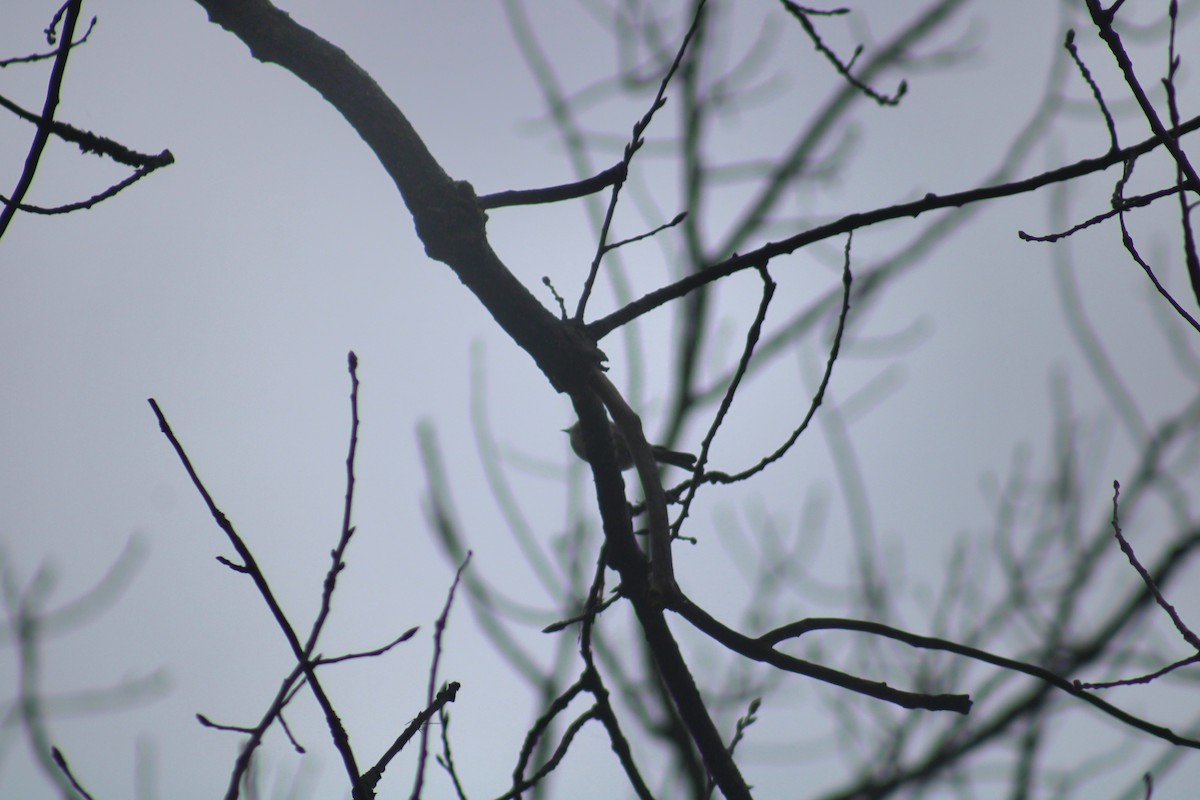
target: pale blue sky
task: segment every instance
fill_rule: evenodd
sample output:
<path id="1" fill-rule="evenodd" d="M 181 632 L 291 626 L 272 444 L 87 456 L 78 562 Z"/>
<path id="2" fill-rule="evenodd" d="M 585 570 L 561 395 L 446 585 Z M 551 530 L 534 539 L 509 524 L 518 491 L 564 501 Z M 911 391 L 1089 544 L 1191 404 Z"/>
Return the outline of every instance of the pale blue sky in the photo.
<path id="1" fill-rule="evenodd" d="M 286 608 L 302 621 L 312 614 L 340 520 L 348 419 L 346 351 L 357 351 L 363 385 L 356 537 L 323 652 L 370 649 L 415 624 L 430 632 L 454 571 L 433 544 L 420 507 L 425 487 L 414 441 L 419 419 L 435 423 L 479 571 L 531 606 L 543 601 L 484 484 L 469 413 L 473 346 L 487 375 L 487 415 L 502 447 L 546 468 L 513 477 L 537 534 L 550 541 L 572 521 L 562 480 L 570 409 L 444 266 L 427 260 L 395 189 L 351 128 L 312 91 L 278 67 L 261 65 L 189 1 L 93 0 L 84 9 L 101 23 L 69 67 L 59 118 L 151 153 L 170 147 L 178 162 L 101 207 L 62 219 L 19 215 L 0 246 L 0 537 L 5 565 L 25 582 L 43 564 L 58 577 L 52 605 L 95 583 L 132 536 L 147 549 L 143 568 L 116 606 L 90 625 L 46 644 L 46 691 L 82 690 L 165 669 L 171 691 L 151 704 L 105 716 L 55 720 L 53 736 L 98 798 L 130 797 L 139 741 L 154 748 L 160 797 L 211 797 L 223 790 L 236 741 L 195 724 L 197 711 L 229 724 L 250 724 L 289 666 L 287 649 L 248 583 L 213 560 L 230 552 L 156 426 L 145 398 L 156 397 L 217 501 L 254 548 Z M 1063 369 L 1085 425 L 1115 426 L 1062 323 L 1048 246 L 1020 242 L 1016 230 L 1047 231 L 1047 194 L 996 203 L 855 320 L 860 341 L 919 329 L 919 347 L 893 356 L 847 355 L 835 376 L 831 400 L 844 403 L 882 376 L 892 382 L 884 404 L 847 412 L 879 542 L 893 573 L 910 585 L 935 581 L 955 535 L 989 529 L 988 476 L 1003 475 L 1021 442 L 1046 467 L 1051 368 Z M 295 17 L 345 49 L 390 93 L 452 176 L 472 181 L 479 193 L 564 182 L 575 177 L 545 125 L 539 93 L 512 42 L 499 2 L 358 2 L 286 4 Z M 821 218 L 970 187 L 991 171 L 1032 109 L 1061 33 L 1054 3 L 974 3 L 938 41 L 972 50 L 945 73 L 909 73 L 910 94 L 898 110 L 865 109 L 857 117 L 860 152 L 835 182 L 803 194 L 796 208 Z M 1168 359 L 1157 322 L 1163 308 L 1108 226 L 1078 239 L 1073 251 L 1091 319 L 1150 420 L 1196 391 Z M 465 603 L 454 612 L 442 674 L 465 686 L 454 708 L 456 753 L 476 798 L 500 793 L 533 712 L 524 691 L 483 647 Z M 722 541 L 731 518 L 748 526 L 760 506 L 794 529 L 805 497 L 828 495 L 827 531 L 809 569 L 836 582 L 846 568 L 846 509 L 822 432 L 815 427 L 791 456 L 751 489 L 708 493 L 694 508 L 694 534 Z M 595 244 L 578 205 L 492 211 L 489 233 L 499 254 L 549 307 L 543 274 L 572 301 Z M 385 661 L 354 665 L 330 680 L 362 752 L 377 753 L 422 705 L 430 640 L 424 634 Z M 716 468 L 734 471 L 783 439 L 802 413 L 825 353 L 812 341 L 748 388 L 714 454 Z M 731 158 L 774 154 L 832 82 L 828 66 L 770 2 L 744 13 L 776 17 L 788 96 L 712 133 Z M 529 2 L 530 14 L 567 87 L 585 86 L 611 74 L 614 47 L 579 3 Z M 28 201 L 49 206 L 78 199 L 124 175 L 59 143 L 49 148 Z M 683 587 L 732 623 L 754 587 L 726 590 L 730 556 L 717 546 L 685 549 L 676 557 Z M 778 261 L 779 320 L 839 280 L 827 261 L 841 241 Z M 1025 162 L 1021 175 L 1106 149 L 1103 128 L 1083 102 Z M 648 430 L 660 430 L 674 311 L 643 319 L 645 382 L 639 396 Z M 707 364 L 715 376 L 734 358 L 756 301 L 757 281 L 742 275 L 718 300 L 729 339 Z M 0 27 L 0 57 L 45 49 L 38 35 L 55 4 L 16 0 Z M 320 797 L 338 796 L 342 774 L 308 703 L 290 715 L 319 762 Z M 31 772 L 21 744 L 9 738 L 0 751 L 0 796 L 50 797 Z M 833 778 L 824 762 L 784 767 L 768 762 L 747 767 L 750 780 L 775 797 L 802 774 L 819 786 Z M 653 242 L 627 251 L 627 273 L 640 291 L 664 283 L 677 269 Z M 913 4 L 866 3 L 843 44 L 882 39 Z M 605 743 L 594 732 L 562 780 L 571 797 L 612 797 L 585 779 L 593 759 L 612 767 Z M 0 192 L 14 185 L 32 128 L 0 117 Z M 1164 278 L 1187 299 L 1170 226 L 1146 211 L 1146 247 L 1166 265 Z M 1100 486 L 1130 475 L 1130 441 L 1116 428 L 1088 473 Z M 902 220 L 856 238 L 856 265 L 869 266 L 918 230 Z M 10 67 L 0 73 L 0 93 L 38 109 L 47 68 Z M 647 154 L 636 164 L 669 219 L 678 211 L 673 168 Z M 595 131 L 623 138 L 645 104 L 611 103 L 587 119 Z M 1069 215 L 1075 220 L 1106 208 L 1112 176 L 1078 184 Z M 1189 719 L 1170 700 L 1130 691 L 1114 698 L 1164 724 Z M 827 690 L 791 692 L 814 726 L 800 740 L 828 738 Z M 787 705 L 763 711 L 761 752 L 796 735 Z M 300 763 L 277 734 L 267 745 L 268 769 L 287 777 Z M 732 195 L 708 207 L 712 241 L 733 212 Z M 617 338 L 604 342 L 619 386 L 631 373 Z M 913 631 L 924 632 L 929 609 L 907 604 L 897 612 Z M 1115 88 L 1107 56 L 1088 42 L 1089 65 Z M 1136 783 L 1142 761 L 1131 761 L 1105 788 Z M 790 613 L 846 613 L 841 597 Z M 0 651 L 0 687 L 15 679 L 11 650 Z M 1111 726 L 1083 709 L 1069 719 L 1089 730 Z M 544 654 L 552 646 L 533 624 L 521 637 Z M 592 315 L 616 307 L 602 280 Z M 1101 492 L 1091 512 L 1097 525 L 1111 512 Z M 389 792 L 408 792 L 405 759 Z M 630 212 L 618 239 L 645 228 Z M 1126 144 L 1146 135 L 1132 120 Z M 1070 96 L 1088 97 L 1075 78 Z"/>

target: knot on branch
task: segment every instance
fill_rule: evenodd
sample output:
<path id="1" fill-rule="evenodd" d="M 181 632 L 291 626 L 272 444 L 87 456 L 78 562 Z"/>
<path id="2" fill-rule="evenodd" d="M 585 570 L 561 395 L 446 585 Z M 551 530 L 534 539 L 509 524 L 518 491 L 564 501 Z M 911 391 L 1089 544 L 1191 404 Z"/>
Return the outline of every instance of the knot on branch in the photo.
<path id="1" fill-rule="evenodd" d="M 452 263 L 456 257 L 476 249 L 485 239 L 486 214 L 479 206 L 473 186 L 467 181 L 454 181 L 426 202 L 412 205 L 415 227 L 429 257 L 441 262 Z"/>

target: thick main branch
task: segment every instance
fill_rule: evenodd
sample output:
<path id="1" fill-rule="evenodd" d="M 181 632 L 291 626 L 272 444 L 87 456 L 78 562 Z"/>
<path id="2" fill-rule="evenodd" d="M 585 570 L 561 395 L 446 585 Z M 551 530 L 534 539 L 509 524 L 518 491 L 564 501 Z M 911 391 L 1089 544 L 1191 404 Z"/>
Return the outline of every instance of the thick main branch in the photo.
<path id="1" fill-rule="evenodd" d="M 606 424 L 603 410 L 590 379 L 603 355 L 580 326 L 557 319 L 536 300 L 499 259 L 486 240 L 485 216 L 469 183 L 450 179 L 405 117 L 371 77 L 346 54 L 264 0 L 197 0 L 212 20 L 246 42 L 254 58 L 283 66 L 315 89 L 340 112 L 373 151 L 398 188 L 429 256 L 450 266 L 516 343 L 530 354 L 557 390 L 569 393 L 586 424 Z M 666 623 L 663 608 L 649 586 L 646 567 L 635 542 L 616 463 L 596 468 L 601 511 L 611 551 L 656 659 L 660 673 L 720 789 L 728 798 L 750 798 L 749 790 L 720 737 Z"/>
<path id="2" fill-rule="evenodd" d="M 404 115 L 373 79 L 342 50 L 294 21 L 290 16 L 264 0 L 197 0 L 213 21 L 243 40 L 257 60 L 281 65 L 309 85 L 340 112 L 371 149 L 394 182 L 413 217 L 418 234 L 429 256 L 448 265 L 477 297 L 501 327 L 530 354 L 558 391 L 582 388 L 593 365 L 602 355 L 576 327 L 564 325 L 519 282 L 494 252 L 486 239 L 486 215 L 479 209 L 473 189 L 464 181 L 455 181 L 446 174 Z"/>

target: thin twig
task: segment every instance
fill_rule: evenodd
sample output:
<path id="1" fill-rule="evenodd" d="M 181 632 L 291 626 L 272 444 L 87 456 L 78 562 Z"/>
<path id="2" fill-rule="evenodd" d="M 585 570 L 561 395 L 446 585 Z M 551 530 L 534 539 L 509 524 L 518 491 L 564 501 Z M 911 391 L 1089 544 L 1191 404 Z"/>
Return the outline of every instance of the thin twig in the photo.
<path id="1" fill-rule="evenodd" d="M 51 131 L 51 122 L 58 104 L 68 56 L 71 50 L 75 27 L 81 11 L 82 0 L 70 0 L 66 5 L 63 33 L 63 42 L 57 50 L 38 127 L 26 157 L 23 169 L 11 197 L 0 211 L 0 238 L 2 238 L 32 182 L 45 147 L 48 142 Z"/>
<path id="2" fill-rule="evenodd" d="M 644 143 L 643 134 L 650 124 L 655 114 L 666 102 L 665 93 L 668 85 L 678 70 L 689 45 L 699 29 L 705 6 L 705 0 L 699 0 L 690 26 L 679 47 L 673 62 L 662 79 L 657 93 L 649 108 L 643 116 L 633 127 L 633 134 L 625 149 L 622 162 L 626 171 L 635 154 Z M 573 318 L 581 323 L 603 257 L 607 250 L 607 238 L 623 182 L 618 182 L 613 185 L 613 190 L 602 225 L 596 251 Z"/>
<path id="3" fill-rule="evenodd" d="M 824 42 L 808 17 L 812 15 L 830 16 L 848 13 L 845 9 L 824 12 L 806 8 L 798 5 L 790 0 L 780 0 L 785 9 L 798 20 L 818 51 L 823 54 L 839 73 L 858 90 L 882 106 L 896 106 L 907 92 L 907 82 L 902 79 L 895 94 L 890 96 L 881 94 L 854 76 L 852 70 L 855 62 L 864 50 L 860 44 L 849 62 L 843 62 Z"/>
<path id="4" fill-rule="evenodd" d="M 426 717 L 431 716 L 439 699 L 449 691 L 449 699 L 443 699 L 441 703 L 452 702 L 460 684 L 452 683 L 442 689 L 436 699 L 434 694 L 438 670 L 442 653 L 442 637 L 445 631 L 455 595 L 463 574 L 470 562 L 473 553 L 469 552 L 457 570 L 442 611 L 435 623 L 434 631 L 433 654 L 430 667 L 427 704 Z M 428 727 L 422 727 L 419 752 L 412 793 L 412 800 L 420 800 L 428 754 Z M 392 757 L 400 751 L 407 739 L 403 735 L 377 764 L 380 775 Z"/>
<path id="5" fill-rule="evenodd" d="M 486 210 L 517 205 L 531 205 L 557 202 L 584 197 L 624 181 L 627 173 L 628 166 L 627 162 L 621 162 L 589 178 L 567 184 L 535 189 L 502 191 L 478 197 L 479 208 Z"/>
<path id="6" fill-rule="evenodd" d="M 426 731 L 428 720 L 448 703 L 453 702 L 461 686 L 458 682 L 450 682 L 443 687 L 431 701 L 429 705 L 418 714 L 414 718 L 374 766 L 363 775 L 362 785 L 367 797 L 374 797 L 374 790 L 391 760 L 399 753 L 418 731 Z"/>
<path id="7" fill-rule="evenodd" d="M 1184 640 L 1196 650 L 1200 652 L 1200 639 L 1181 618 L 1175 608 L 1165 597 L 1150 574 L 1138 559 L 1132 547 L 1123 534 L 1119 521 L 1119 506 L 1120 486 L 1119 481 L 1113 480 L 1113 506 L 1112 527 L 1120 548 L 1141 578 L 1147 589 L 1154 597 L 1157 604 L 1165 611 Z"/>
<path id="8" fill-rule="evenodd" d="M 623 325 L 698 288 L 743 270 L 757 267 L 779 256 L 788 254 L 816 242 L 885 222 L 948 208 L 955 208 L 994 199 L 1025 194 L 1049 185 L 1098 172 L 1154 150 L 1161 144 L 1156 136 L 1120 151 L 1082 160 L 1024 179 L 942 195 L 929 193 L 919 200 L 852 214 L 747 252 L 739 254 L 704 268 L 673 283 L 651 292 L 611 314 L 585 325 L 585 330 L 597 341 Z M 1200 115 L 1170 132 L 1177 137 L 1200 129 Z"/>
<path id="9" fill-rule="evenodd" d="M 340 755 L 356 800 L 360 800 L 360 786 L 359 773 L 348 735 L 328 696 L 316 678 L 315 671 L 293 627 L 287 618 L 250 550 L 224 514 L 216 505 L 154 398 L 149 397 L 148 401 L 158 421 L 161 430 L 167 438 L 214 519 L 225 534 L 242 560 L 242 567 L 251 578 L 287 641 L 326 719 L 335 748 Z M 236 783 L 230 788 L 236 795 Z"/>

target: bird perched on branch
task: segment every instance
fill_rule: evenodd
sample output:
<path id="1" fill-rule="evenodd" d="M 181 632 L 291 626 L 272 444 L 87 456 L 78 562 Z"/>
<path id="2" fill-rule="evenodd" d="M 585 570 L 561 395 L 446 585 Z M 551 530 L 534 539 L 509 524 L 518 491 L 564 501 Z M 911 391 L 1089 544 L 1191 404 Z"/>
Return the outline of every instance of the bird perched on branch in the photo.
<path id="1" fill-rule="evenodd" d="M 693 470 L 696 460 L 696 455 L 669 449 L 662 446 L 655 445 L 650 448 L 656 461 L 689 470 Z M 617 465 L 623 471 L 634 467 L 634 459 L 624 437 L 616 425 L 610 422 L 610 432 L 614 443 Z M 590 463 L 590 459 L 587 454 L 583 432 L 579 421 L 563 431 L 569 434 L 571 447 L 577 456 Z"/>

